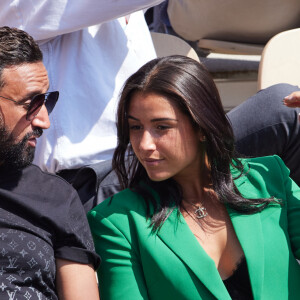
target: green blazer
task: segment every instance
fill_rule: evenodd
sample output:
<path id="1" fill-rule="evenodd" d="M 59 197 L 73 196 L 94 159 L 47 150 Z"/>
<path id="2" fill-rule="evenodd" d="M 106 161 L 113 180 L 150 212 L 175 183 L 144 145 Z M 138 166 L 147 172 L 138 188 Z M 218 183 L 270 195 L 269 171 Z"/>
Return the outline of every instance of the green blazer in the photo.
<path id="1" fill-rule="evenodd" d="M 114 196 L 112 200 L 108 199 L 89 212 L 88 216 L 95 243 L 96 250 L 103 260 L 98 272 L 101 299 L 131 299 L 135 300 L 140 299 L 178 300 L 187 299 L 231 299 L 220 277 L 214 262 L 206 253 L 200 245 L 181 215 L 178 221 L 176 209 L 165 222 L 157 234 L 152 234 L 149 226 L 150 222 L 146 217 L 146 208 L 143 198 L 137 194 L 127 189 Z M 260 213 L 249 215 L 244 215 L 227 208 L 235 230 L 246 257 L 254 299 L 278 300 L 289 299 L 300 299 L 300 267 L 295 258 L 300 258 L 300 189 L 289 177 L 289 172 L 279 157 L 274 156 L 243 160 L 248 173 L 234 181 L 241 194 L 248 198 L 269 197 L 273 196 L 283 200 L 283 206 L 275 204 L 269 206 Z"/>

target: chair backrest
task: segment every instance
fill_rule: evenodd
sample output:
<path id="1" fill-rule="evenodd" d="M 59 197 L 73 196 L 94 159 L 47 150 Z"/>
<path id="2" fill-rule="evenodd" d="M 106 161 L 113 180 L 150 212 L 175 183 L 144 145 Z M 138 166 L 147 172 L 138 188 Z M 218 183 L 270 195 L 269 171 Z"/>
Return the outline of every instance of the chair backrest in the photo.
<path id="1" fill-rule="evenodd" d="M 152 32 L 151 31 L 151 35 L 156 53 L 158 57 L 160 57 L 172 55 L 182 55 L 190 57 L 198 61 L 199 61 L 199 58 L 196 52 L 188 43 L 181 39 L 175 36 L 167 34 Z"/>
<path id="2" fill-rule="evenodd" d="M 280 32 L 300 27 L 300 6 L 299 0 L 193 0 L 169 0 L 168 5 L 167 12 L 172 27 L 179 36 L 186 40 L 193 41 L 199 41 L 198 47 L 213 52 L 236 54 L 261 54 L 262 49 L 269 39 Z"/>
<path id="3" fill-rule="evenodd" d="M 171 25 L 177 34 L 187 40 L 196 41 L 202 39 L 209 39 L 234 42 L 257 44 L 266 44 L 271 37 L 280 32 L 300 27 L 300 18 L 299 20 L 300 9 L 299 0 L 196 0 L 169 0 L 168 6 L 167 10 Z"/>
<path id="4" fill-rule="evenodd" d="M 266 45 L 263 51 L 259 67 L 258 78 L 258 90 L 265 88 L 278 83 L 287 83 L 300 86 L 300 28 L 295 29 L 282 32 L 274 36 Z"/>

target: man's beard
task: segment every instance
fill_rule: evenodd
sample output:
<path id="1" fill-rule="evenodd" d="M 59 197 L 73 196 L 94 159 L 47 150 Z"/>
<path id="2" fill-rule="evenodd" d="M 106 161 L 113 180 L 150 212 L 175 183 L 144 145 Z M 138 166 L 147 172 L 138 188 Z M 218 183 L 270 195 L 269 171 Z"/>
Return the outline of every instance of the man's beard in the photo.
<path id="1" fill-rule="evenodd" d="M 7 130 L 4 125 L 0 125 L 0 168 L 7 168 L 22 169 L 32 163 L 34 156 L 35 148 L 27 145 L 28 140 L 33 137 L 37 138 L 41 136 L 44 131 L 40 128 L 36 128 L 31 132 L 26 134 L 20 142 L 16 143 L 13 137 Z"/>

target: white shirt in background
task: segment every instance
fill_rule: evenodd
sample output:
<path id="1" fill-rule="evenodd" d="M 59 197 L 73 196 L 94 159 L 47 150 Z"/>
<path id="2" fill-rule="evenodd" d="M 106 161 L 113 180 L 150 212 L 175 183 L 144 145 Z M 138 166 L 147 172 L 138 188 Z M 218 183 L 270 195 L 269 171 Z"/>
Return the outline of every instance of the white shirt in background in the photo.
<path id="1" fill-rule="evenodd" d="M 15 1 L 1 0 L 0 9 L 0 26 L 6 26 L 17 27 L 26 31 L 38 41 L 44 56 L 44 63 L 48 71 L 50 86 L 49 91 L 58 90 L 60 94 L 59 100 L 50 117 L 51 127 L 39 138 L 34 162 L 44 170 L 55 172 L 64 169 L 76 168 L 104 160 L 111 159 L 116 143 L 115 113 L 120 90 L 126 79 L 146 62 L 156 57 L 150 34 L 143 14 L 142 9 L 158 4 L 162 0 L 75 0 L 21 0 Z"/>

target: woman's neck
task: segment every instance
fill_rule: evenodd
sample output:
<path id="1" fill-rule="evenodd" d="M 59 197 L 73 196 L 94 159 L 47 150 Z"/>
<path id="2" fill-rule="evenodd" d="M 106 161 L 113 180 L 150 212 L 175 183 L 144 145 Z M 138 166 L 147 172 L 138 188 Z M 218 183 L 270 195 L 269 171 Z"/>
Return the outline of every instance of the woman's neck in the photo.
<path id="1" fill-rule="evenodd" d="M 213 188 L 212 182 L 211 180 L 210 169 L 207 164 L 202 164 L 202 166 L 198 172 L 194 174 L 190 174 L 190 176 L 186 175 L 179 178 L 174 178 L 179 185 L 181 186 L 183 199 L 184 201 L 196 204 L 201 201 L 201 199 L 205 198 L 213 193 L 214 193 Z"/>

